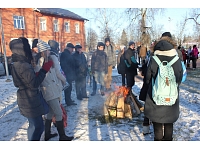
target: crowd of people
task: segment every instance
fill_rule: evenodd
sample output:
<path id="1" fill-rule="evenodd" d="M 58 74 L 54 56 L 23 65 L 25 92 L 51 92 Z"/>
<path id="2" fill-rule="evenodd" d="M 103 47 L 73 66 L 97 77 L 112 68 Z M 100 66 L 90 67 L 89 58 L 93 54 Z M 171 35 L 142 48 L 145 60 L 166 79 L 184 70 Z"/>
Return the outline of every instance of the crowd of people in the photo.
<path id="1" fill-rule="evenodd" d="M 179 114 L 179 99 L 177 96 L 175 104 L 169 107 L 164 105 L 160 106 L 155 104 L 152 94 L 152 81 L 157 79 L 159 64 L 151 57 L 155 55 L 163 62 L 165 61 L 170 62 L 175 56 L 180 58 L 171 66 L 173 67 L 177 85 L 181 84 L 183 70 L 180 62 L 187 60 L 188 64 L 192 59 L 193 63 L 193 68 L 196 68 L 196 62 L 198 55 L 198 50 L 194 44 L 193 49 L 189 48 L 186 54 L 179 45 L 178 49 L 169 32 L 165 32 L 159 40 L 154 43 L 151 51 L 147 51 L 147 48 L 142 44 L 136 48 L 136 44 L 131 40 L 128 44 L 128 49 L 125 44 L 120 46 L 120 50 L 117 59 L 113 45 L 111 43 L 110 38 L 105 38 L 105 42 L 97 42 L 97 50 L 92 54 L 91 61 L 91 67 L 88 63 L 86 57 L 82 51 L 82 46 L 69 43 L 67 44 L 65 49 L 60 53 L 59 45 L 57 41 L 53 40 L 49 40 L 47 43 L 40 39 L 34 39 L 31 47 L 27 39 L 27 38 L 22 37 L 12 40 L 9 44 L 12 54 L 12 58 L 13 64 L 11 69 L 14 85 L 18 88 L 17 95 L 17 102 L 19 107 L 20 113 L 28 119 L 29 124 L 27 132 L 28 140 L 33 141 L 39 141 L 44 130 L 44 140 L 47 141 L 52 138 L 59 135 L 59 141 L 71 141 L 74 137 L 66 136 L 63 124 L 62 111 L 60 104 L 62 97 L 62 93 L 64 90 L 64 97 L 66 105 L 69 106 L 77 105 L 71 97 L 72 87 L 72 83 L 75 83 L 76 94 L 77 100 L 82 100 L 89 97 L 89 96 L 86 90 L 86 79 L 89 72 L 92 77 L 92 91 L 91 96 L 94 96 L 97 92 L 97 82 L 100 86 L 100 93 L 103 97 L 107 91 L 108 92 L 112 90 L 112 72 L 117 62 L 117 68 L 118 72 L 122 77 L 122 86 L 125 86 L 130 89 L 135 85 L 135 76 L 138 75 L 138 68 L 141 72 L 143 79 L 143 86 L 140 92 L 139 99 L 145 101 L 144 112 L 145 116 L 143 124 L 143 134 L 149 133 L 149 129 L 150 121 L 152 121 L 154 129 L 154 140 L 158 141 L 163 140 L 172 140 L 173 124 L 178 118 Z M 49 112 L 45 114 L 43 108 L 41 101 L 41 93 L 49 107 Z M 51 133 L 52 117 L 55 117 L 56 122 L 56 126 L 58 133 Z M 45 124 L 43 124 L 43 114 L 46 115 Z"/>

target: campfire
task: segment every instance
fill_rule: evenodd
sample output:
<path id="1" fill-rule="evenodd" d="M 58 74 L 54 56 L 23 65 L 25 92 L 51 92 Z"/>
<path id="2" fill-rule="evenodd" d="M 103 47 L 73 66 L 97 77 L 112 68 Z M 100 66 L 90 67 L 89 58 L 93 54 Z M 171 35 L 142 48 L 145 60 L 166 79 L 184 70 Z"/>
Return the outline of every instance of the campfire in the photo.
<path id="1" fill-rule="evenodd" d="M 116 87 L 116 90 L 110 93 L 107 98 L 104 104 L 104 108 L 105 116 L 107 115 L 108 116 L 118 118 L 128 118 L 132 119 L 132 117 L 137 116 L 140 114 L 143 109 L 143 107 L 142 105 L 137 98 L 129 88 L 122 86 L 120 87 Z"/>

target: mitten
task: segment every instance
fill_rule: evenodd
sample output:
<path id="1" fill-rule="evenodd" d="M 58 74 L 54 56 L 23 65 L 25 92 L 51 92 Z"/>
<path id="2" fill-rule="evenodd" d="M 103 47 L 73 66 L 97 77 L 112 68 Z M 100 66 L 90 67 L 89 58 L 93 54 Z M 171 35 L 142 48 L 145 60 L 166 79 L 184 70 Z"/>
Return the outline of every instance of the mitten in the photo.
<path id="1" fill-rule="evenodd" d="M 48 62 L 44 63 L 44 66 L 43 64 L 42 69 L 44 69 L 47 73 L 49 71 L 53 64 L 53 61 L 49 60 Z"/>

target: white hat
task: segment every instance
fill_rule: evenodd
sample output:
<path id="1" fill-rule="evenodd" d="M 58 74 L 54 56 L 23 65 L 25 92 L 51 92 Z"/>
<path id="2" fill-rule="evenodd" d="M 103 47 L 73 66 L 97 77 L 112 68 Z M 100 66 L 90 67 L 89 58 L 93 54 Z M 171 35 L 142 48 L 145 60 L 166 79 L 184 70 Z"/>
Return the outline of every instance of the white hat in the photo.
<path id="1" fill-rule="evenodd" d="M 45 42 L 40 39 L 38 39 L 38 45 L 37 43 L 38 51 L 41 52 L 48 50 L 51 50 L 50 46 Z"/>

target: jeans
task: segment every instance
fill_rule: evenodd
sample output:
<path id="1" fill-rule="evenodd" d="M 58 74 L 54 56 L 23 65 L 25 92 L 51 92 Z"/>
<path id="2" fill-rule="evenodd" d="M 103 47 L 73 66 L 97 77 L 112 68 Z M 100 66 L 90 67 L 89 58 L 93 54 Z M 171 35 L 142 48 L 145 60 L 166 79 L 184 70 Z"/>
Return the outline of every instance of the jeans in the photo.
<path id="1" fill-rule="evenodd" d="M 196 66 L 197 58 L 193 58 L 192 61 L 192 67 L 195 68 L 196 68 Z"/>
<path id="2" fill-rule="evenodd" d="M 82 77 L 75 80 L 76 95 L 78 99 L 79 98 L 82 99 L 83 97 L 87 97 L 86 86 L 86 77 Z"/>
<path id="3" fill-rule="evenodd" d="M 135 75 L 136 74 L 127 72 L 126 75 L 127 87 L 132 89 L 132 85 L 133 87 L 135 83 Z"/>
<path id="4" fill-rule="evenodd" d="M 97 83 L 94 76 L 93 77 L 93 92 L 97 93 L 96 92 L 97 88 Z"/>
<path id="5" fill-rule="evenodd" d="M 126 85 L 125 80 L 126 75 L 125 74 L 121 74 L 122 78 L 122 86 L 125 86 Z"/>
<path id="6" fill-rule="evenodd" d="M 40 141 L 41 136 L 44 130 L 44 125 L 42 116 L 37 116 L 39 117 L 31 118 L 27 118 L 29 122 L 29 124 L 27 132 L 28 137 L 28 141 Z"/>
<path id="7" fill-rule="evenodd" d="M 104 86 L 105 88 L 104 83 L 105 72 L 103 72 L 95 71 L 95 74 L 94 75 L 96 83 L 98 83 L 99 82 L 101 86 L 100 90 L 103 92 L 104 90 Z"/>

